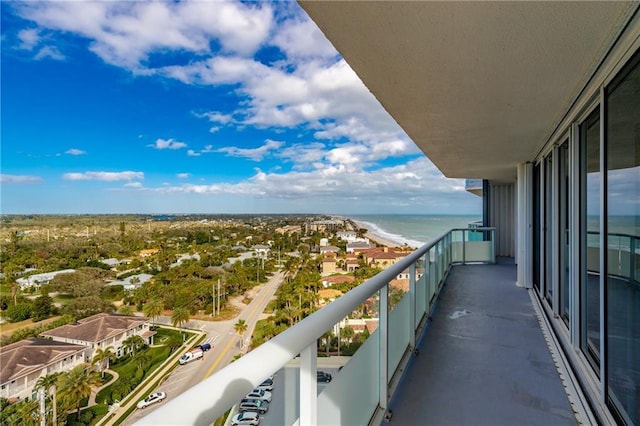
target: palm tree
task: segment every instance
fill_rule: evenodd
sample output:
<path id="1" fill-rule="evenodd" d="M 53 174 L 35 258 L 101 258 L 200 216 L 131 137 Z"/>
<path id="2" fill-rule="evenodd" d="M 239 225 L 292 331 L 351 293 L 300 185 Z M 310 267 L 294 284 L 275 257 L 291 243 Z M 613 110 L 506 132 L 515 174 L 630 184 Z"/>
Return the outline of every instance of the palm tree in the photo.
<path id="1" fill-rule="evenodd" d="M 181 346 L 183 342 L 180 336 L 174 334 L 170 334 L 165 341 L 165 345 L 169 347 L 170 349 L 170 353 L 171 353 L 177 348 Z"/>
<path id="2" fill-rule="evenodd" d="M 144 315 L 151 318 L 153 323 L 163 312 L 164 308 L 164 304 L 162 300 L 154 298 L 149 300 L 143 307 L 143 311 Z"/>
<path id="3" fill-rule="evenodd" d="M 45 393 L 49 395 L 52 402 L 52 422 L 54 425 L 57 424 L 57 403 L 56 386 L 61 374 L 62 373 L 57 372 L 45 376 L 41 376 L 37 381 L 35 386 L 35 390 L 44 389 Z"/>
<path id="4" fill-rule="evenodd" d="M 130 352 L 133 356 L 139 348 L 145 346 L 145 341 L 141 336 L 137 335 L 133 335 L 123 341 L 123 347 L 126 352 Z"/>
<path id="5" fill-rule="evenodd" d="M 151 357 L 149 353 L 146 351 L 141 351 L 134 354 L 131 359 L 137 364 L 138 369 L 142 369 L 145 364 L 150 361 Z"/>
<path id="6" fill-rule="evenodd" d="M 183 324 L 189 321 L 190 317 L 189 310 L 184 307 L 176 307 L 173 312 L 171 317 L 172 325 L 175 327 L 181 328 Z M 184 338 L 184 332 L 183 334 L 183 340 Z"/>
<path id="7" fill-rule="evenodd" d="M 104 376 L 104 363 L 106 359 L 106 369 L 110 368 L 109 367 L 109 363 L 110 359 L 116 357 L 112 347 L 110 346 L 104 349 L 100 348 L 96 350 L 95 354 L 92 361 L 92 365 L 99 364 L 102 379 Z"/>
<path id="8" fill-rule="evenodd" d="M 68 405 L 74 405 L 77 409 L 77 419 L 79 420 L 81 404 L 82 400 L 90 396 L 94 388 L 101 384 L 100 378 L 84 365 L 79 365 L 60 377 L 60 396 L 70 404 Z"/>
<path id="9" fill-rule="evenodd" d="M 245 348 L 244 347 L 244 338 L 243 336 L 246 331 L 248 327 L 245 320 L 241 319 L 236 322 L 234 326 L 234 330 L 237 332 L 240 337 L 241 341 L 241 349 Z"/>

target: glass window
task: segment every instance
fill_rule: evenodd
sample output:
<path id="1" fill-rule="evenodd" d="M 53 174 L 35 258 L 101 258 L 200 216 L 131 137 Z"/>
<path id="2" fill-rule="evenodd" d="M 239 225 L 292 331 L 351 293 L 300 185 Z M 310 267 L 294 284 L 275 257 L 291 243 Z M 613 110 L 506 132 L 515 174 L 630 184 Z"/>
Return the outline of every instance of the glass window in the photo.
<path id="1" fill-rule="evenodd" d="M 627 424 L 640 424 L 640 284 L 638 275 L 640 259 L 640 53 L 636 53 L 635 57 L 606 89 L 607 202 L 607 278 L 606 282 L 607 300 L 607 359 L 609 399 Z"/>
<path id="2" fill-rule="evenodd" d="M 544 225 L 543 229 L 544 243 L 544 254 L 543 258 L 544 276 L 544 294 L 550 306 L 553 306 L 553 271 L 552 252 L 553 240 L 552 236 L 553 226 L 553 203 L 552 199 L 553 171 L 553 163 L 552 154 L 549 154 L 544 161 L 545 170 L 544 171 L 545 176 L 544 183 Z"/>
<path id="3" fill-rule="evenodd" d="M 594 367 L 595 371 L 599 375 L 600 327 L 599 259 L 600 253 L 600 184 L 601 180 L 600 165 L 600 111 L 598 107 L 580 126 L 581 152 L 582 158 L 581 181 L 583 200 L 581 212 L 581 248 L 582 256 L 580 288 L 581 294 L 581 348 Z"/>
<path id="4" fill-rule="evenodd" d="M 569 295 L 569 270 L 570 266 L 569 257 L 569 161 L 569 142 L 565 141 L 559 148 L 559 180 L 558 184 L 559 190 L 559 210 L 558 217 L 560 221 L 558 241 L 560 245 L 559 252 L 559 287 L 560 315 L 567 325 L 569 324 L 569 306 L 570 302 Z"/>

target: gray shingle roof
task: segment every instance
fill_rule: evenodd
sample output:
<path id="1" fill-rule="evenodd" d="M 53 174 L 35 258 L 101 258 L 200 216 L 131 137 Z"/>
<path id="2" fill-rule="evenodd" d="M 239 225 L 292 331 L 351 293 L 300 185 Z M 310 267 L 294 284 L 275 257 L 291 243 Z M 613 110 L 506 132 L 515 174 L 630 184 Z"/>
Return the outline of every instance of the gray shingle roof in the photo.
<path id="1" fill-rule="evenodd" d="M 41 334 L 44 336 L 72 339 L 86 342 L 95 343 L 100 342 L 110 337 L 118 335 L 125 331 L 146 323 L 149 319 L 145 317 L 119 315 L 104 313 L 100 313 L 80 320 L 76 323 L 63 326 L 50 330 Z"/>
<path id="2" fill-rule="evenodd" d="M 24 376 L 40 369 L 47 365 L 53 363 L 80 352 L 87 348 L 86 346 L 60 342 L 47 339 L 30 338 L 6 346 L 0 347 L 0 383 L 6 383 L 19 377 Z"/>

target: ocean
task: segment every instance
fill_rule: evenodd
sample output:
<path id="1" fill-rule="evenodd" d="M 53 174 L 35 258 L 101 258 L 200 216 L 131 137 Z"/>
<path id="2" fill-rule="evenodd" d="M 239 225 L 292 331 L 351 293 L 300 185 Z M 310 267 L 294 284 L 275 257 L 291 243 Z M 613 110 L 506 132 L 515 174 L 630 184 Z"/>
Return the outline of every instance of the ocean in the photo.
<path id="1" fill-rule="evenodd" d="M 350 218 L 365 225 L 374 233 L 382 237 L 400 244 L 406 244 L 412 247 L 419 247 L 431 241 L 440 236 L 452 228 L 467 228 L 470 223 L 479 221 L 483 218 L 479 215 L 349 215 Z"/>

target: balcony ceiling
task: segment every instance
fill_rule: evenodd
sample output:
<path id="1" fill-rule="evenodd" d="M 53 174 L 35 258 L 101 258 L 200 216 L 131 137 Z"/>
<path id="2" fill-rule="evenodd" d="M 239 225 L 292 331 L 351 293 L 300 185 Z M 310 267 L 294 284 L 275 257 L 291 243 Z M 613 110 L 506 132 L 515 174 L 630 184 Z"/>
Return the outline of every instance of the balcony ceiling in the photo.
<path id="1" fill-rule="evenodd" d="M 490 179 L 496 181 L 513 181 L 516 176 L 516 164 L 534 159 L 595 69 L 616 35 L 631 2 L 366 2 L 300 1 L 301 5 L 376 97 L 422 151 L 449 177 Z"/>

